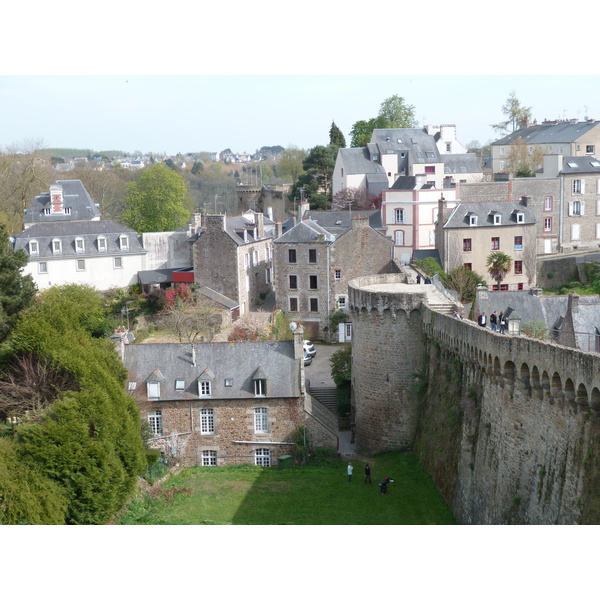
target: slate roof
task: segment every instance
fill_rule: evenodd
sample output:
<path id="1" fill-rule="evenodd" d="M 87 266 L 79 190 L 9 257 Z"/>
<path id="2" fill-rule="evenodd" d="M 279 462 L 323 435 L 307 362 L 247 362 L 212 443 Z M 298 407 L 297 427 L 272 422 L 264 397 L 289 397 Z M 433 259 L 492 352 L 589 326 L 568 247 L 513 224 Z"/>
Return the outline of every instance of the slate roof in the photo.
<path id="1" fill-rule="evenodd" d="M 584 122 L 563 122 L 551 124 L 539 124 L 519 129 L 492 143 L 493 146 L 506 145 L 514 144 L 520 138 L 527 144 L 572 143 L 588 132 L 599 125 L 600 121 L 586 121 Z"/>
<path id="2" fill-rule="evenodd" d="M 405 129 L 375 129 L 372 134 L 371 143 L 376 143 L 379 151 L 382 156 L 388 154 L 398 154 L 404 151 L 410 153 L 412 163 L 442 163 L 434 136 L 428 134 L 425 129 L 417 128 L 407 128 Z"/>
<path id="3" fill-rule="evenodd" d="M 482 173 L 482 168 L 478 157 L 472 153 L 466 153 L 462 154 L 442 154 L 441 157 L 444 164 L 444 174 L 454 174 L 459 175 L 469 173 Z"/>
<path id="4" fill-rule="evenodd" d="M 591 156 L 582 156 L 578 157 L 565 157 L 563 160 L 563 165 L 560 174 L 596 174 L 600 173 L 600 160 Z"/>
<path id="5" fill-rule="evenodd" d="M 240 214 L 239 216 L 229 217 L 225 217 L 225 233 L 239 246 L 247 244 L 271 237 L 275 236 L 275 222 L 267 218 L 265 214 L 263 220 L 264 238 L 259 238 L 254 236 L 254 232 L 258 230 L 256 223 Z M 204 232 L 206 229 L 204 226 L 198 230 L 197 234 L 191 237 L 191 243 L 197 240 Z"/>
<path id="6" fill-rule="evenodd" d="M 381 164 L 372 160 L 368 147 L 362 147 L 360 148 L 347 148 L 339 149 L 338 151 L 343 161 L 345 171 L 347 175 L 358 174 L 381 174 L 387 179 L 385 172 Z"/>
<path id="7" fill-rule="evenodd" d="M 98 221 L 79 221 L 44 223 L 37 223 L 25 230 L 15 235 L 14 249 L 24 248 L 28 252 L 28 241 L 37 240 L 39 244 L 39 253 L 35 258 L 55 258 L 76 256 L 85 257 L 116 254 L 121 255 L 147 253 L 141 244 L 140 239 L 135 231 L 125 226 L 110 220 L 102 220 Z M 52 252 L 51 243 L 54 238 L 59 238 L 62 242 L 62 252 L 58 256 Z M 84 238 L 84 252 L 75 252 L 75 238 Z M 100 252 L 98 248 L 98 238 L 101 236 L 106 238 L 106 252 Z M 125 233 L 128 238 L 128 249 L 121 249 L 119 239 Z"/>
<path id="8" fill-rule="evenodd" d="M 261 366 L 267 377 L 266 398 L 291 398 L 300 396 L 300 362 L 294 358 L 294 341 L 278 342 L 203 343 L 189 344 L 132 344 L 124 346 L 124 365 L 129 371 L 129 381 L 145 382 L 157 368 L 164 377 L 164 382 L 161 386 L 161 400 L 187 400 L 199 398 L 197 380 L 209 369 L 214 375 L 211 398 L 216 399 L 255 399 L 253 378 Z M 184 379 L 185 390 L 175 390 L 175 379 Z M 233 379 L 232 387 L 225 387 L 225 379 Z M 193 363 L 192 346 L 195 350 L 195 367 Z"/>
<path id="9" fill-rule="evenodd" d="M 45 209 L 50 207 L 50 193 L 49 191 L 36 196 L 29 206 L 24 216 L 24 223 L 54 222 L 77 221 L 82 221 L 100 218 L 100 211 L 85 188 L 80 180 L 59 180 L 54 183 L 62 186 L 63 190 L 63 195 L 64 207 L 71 209 L 70 214 L 55 214 L 45 215 Z"/>
<path id="10" fill-rule="evenodd" d="M 308 211 L 304 214 L 304 218 L 310 220 L 332 233 L 340 233 L 341 231 L 351 229 L 352 225 L 352 219 L 359 215 L 369 217 L 369 225 L 375 229 L 382 229 L 381 210 L 365 210 L 349 211 L 345 211 Z"/>
<path id="11" fill-rule="evenodd" d="M 206 286 L 200 286 L 197 291 L 202 294 L 208 298 L 214 301 L 231 310 L 239 306 L 239 301 L 231 299 L 224 295 Z"/>
<path id="12" fill-rule="evenodd" d="M 303 220 L 289 230 L 274 241 L 274 243 L 313 243 L 319 240 L 322 235 L 326 242 L 333 242 L 335 239 L 335 235 L 331 233 L 312 220 Z"/>
<path id="13" fill-rule="evenodd" d="M 443 228 L 486 227 L 497 227 L 517 224 L 516 217 L 516 212 L 522 212 L 524 216 L 524 221 L 519 225 L 531 225 L 536 223 L 534 212 L 529 208 L 517 202 L 461 202 L 451 211 Z M 501 225 L 494 225 L 493 217 L 494 212 L 501 214 Z M 468 215 L 474 215 L 478 216 L 476 225 L 469 225 L 469 220 Z"/>

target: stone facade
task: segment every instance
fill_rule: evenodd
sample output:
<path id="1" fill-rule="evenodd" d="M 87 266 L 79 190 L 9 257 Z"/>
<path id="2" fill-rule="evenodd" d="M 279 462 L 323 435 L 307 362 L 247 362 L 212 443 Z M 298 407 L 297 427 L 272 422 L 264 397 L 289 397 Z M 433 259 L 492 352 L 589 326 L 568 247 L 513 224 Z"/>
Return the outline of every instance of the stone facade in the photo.
<path id="1" fill-rule="evenodd" d="M 528 338 L 498 335 L 471 322 L 436 312 L 425 304 L 416 285 L 411 293 L 397 281 L 380 277 L 355 280 L 350 287 L 350 304 L 357 322 L 354 333 L 352 374 L 358 446 L 370 452 L 394 448 L 411 448 L 416 452 L 460 522 L 475 524 L 567 524 L 600 522 L 600 474 L 600 356 Z M 371 355 L 378 348 L 376 362 Z"/>

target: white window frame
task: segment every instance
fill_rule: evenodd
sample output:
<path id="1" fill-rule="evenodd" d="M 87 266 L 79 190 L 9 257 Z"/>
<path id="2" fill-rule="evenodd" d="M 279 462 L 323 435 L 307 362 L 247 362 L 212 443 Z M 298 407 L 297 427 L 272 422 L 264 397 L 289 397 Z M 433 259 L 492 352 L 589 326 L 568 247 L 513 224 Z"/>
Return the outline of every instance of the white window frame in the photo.
<path id="1" fill-rule="evenodd" d="M 202 379 L 198 381 L 198 388 L 199 396 L 204 398 L 212 396 L 212 382 L 206 379 Z"/>
<path id="2" fill-rule="evenodd" d="M 406 210 L 403 208 L 396 208 L 398 209 L 394 209 L 394 223 L 397 224 L 405 224 L 406 222 Z"/>
<path id="3" fill-rule="evenodd" d="M 575 223 L 571 225 L 571 239 L 572 241 L 576 241 L 580 240 L 580 225 L 577 223 Z"/>
<path id="4" fill-rule="evenodd" d="M 469 216 L 469 225 L 472 226 L 476 226 L 477 224 L 477 215 L 471 214 L 467 216 Z"/>
<path id="5" fill-rule="evenodd" d="M 500 161 L 500 167 L 499 165 L 500 171 L 504 171 L 504 161 Z"/>
<path id="6" fill-rule="evenodd" d="M 175 382 L 175 390 L 180 391 L 186 390 L 185 389 L 186 385 L 185 384 L 185 380 L 183 379 L 176 379 Z"/>
<path id="7" fill-rule="evenodd" d="M 244 267 L 246 270 L 249 266 L 249 254 L 247 253 L 245 254 L 244 255 Z"/>
<path id="8" fill-rule="evenodd" d="M 98 251 L 101 252 L 107 252 L 107 241 L 106 237 L 100 236 L 97 241 L 98 243 Z"/>
<path id="9" fill-rule="evenodd" d="M 113 268 L 116 269 L 121 269 L 123 268 L 122 257 L 114 257 L 113 260 Z"/>
<path id="10" fill-rule="evenodd" d="M 259 258 L 258 251 L 256 250 L 254 250 L 252 254 L 252 262 L 253 266 L 257 266 L 259 262 Z"/>
<path id="11" fill-rule="evenodd" d="M 155 411 L 148 413 L 148 422 L 153 436 L 163 436 L 163 429 L 162 410 L 155 410 Z"/>
<path id="12" fill-rule="evenodd" d="M 38 262 L 38 273 L 43 274 L 47 274 L 48 272 L 48 265 L 46 261 L 42 261 Z"/>
<path id="13" fill-rule="evenodd" d="M 265 397 L 266 395 L 267 382 L 266 379 L 254 379 L 254 393 L 255 397 Z"/>
<path id="14" fill-rule="evenodd" d="M 525 220 L 525 217 L 523 212 L 517 212 L 516 215 L 516 222 L 520 224 L 523 224 Z"/>
<path id="15" fill-rule="evenodd" d="M 148 399 L 153 401 L 160 400 L 160 381 L 146 381 L 147 391 L 147 395 Z"/>
<path id="16" fill-rule="evenodd" d="M 266 269 L 265 270 L 265 283 L 270 284 L 272 283 L 272 269 L 268 268 Z"/>
<path id="17" fill-rule="evenodd" d="M 585 180 L 581 179 L 573 179 L 572 184 L 572 195 L 583 195 L 585 192 Z"/>
<path id="18" fill-rule="evenodd" d="M 569 203 L 569 216 L 584 216 L 585 212 L 585 205 L 584 201 L 576 200 Z"/>
<path id="19" fill-rule="evenodd" d="M 548 212 L 553 211 L 553 208 L 554 200 L 553 196 L 547 195 L 544 199 L 544 211 Z"/>
<path id="20" fill-rule="evenodd" d="M 121 235 L 119 238 L 119 245 L 121 250 L 129 250 L 129 239 L 127 235 Z"/>
<path id="21" fill-rule="evenodd" d="M 77 259 L 76 262 L 76 269 L 78 272 L 82 272 L 86 270 L 85 263 L 85 259 Z"/>
<path id="22" fill-rule="evenodd" d="M 210 435 L 215 433 L 214 416 L 214 409 L 210 408 L 204 408 L 200 410 L 201 431 L 201 435 Z"/>
<path id="23" fill-rule="evenodd" d="M 56 238 L 52 240 L 52 250 L 53 254 L 61 254 L 62 252 L 62 242 L 60 239 Z"/>
<path id="24" fill-rule="evenodd" d="M 552 231 L 553 223 L 553 218 L 551 217 L 544 217 L 544 231 L 546 232 L 550 232 Z"/>
<path id="25" fill-rule="evenodd" d="M 600 239 L 600 223 L 597 223 L 595 227 L 596 227 L 596 239 Z"/>
<path id="26" fill-rule="evenodd" d="M 337 305 L 338 309 L 346 309 L 348 305 L 347 302 L 347 296 L 345 295 L 339 295 L 337 298 Z"/>
<path id="27" fill-rule="evenodd" d="M 30 240 L 28 244 L 29 246 L 29 254 L 32 255 L 38 255 L 39 253 L 39 242 L 36 240 Z"/>
<path id="28" fill-rule="evenodd" d="M 334 269 L 334 280 L 337 281 L 341 281 L 342 279 L 342 270 L 340 269 Z"/>
<path id="29" fill-rule="evenodd" d="M 496 225 L 501 225 L 501 214 L 499 213 L 493 213 L 493 224 Z"/>
<path id="30" fill-rule="evenodd" d="M 77 237 L 75 240 L 75 250 L 77 254 L 80 254 L 85 252 L 85 241 L 82 237 Z"/>
<path id="31" fill-rule="evenodd" d="M 268 425 L 268 409 L 264 407 L 256 407 L 254 410 L 254 433 L 268 433 L 269 430 Z"/>
<path id="32" fill-rule="evenodd" d="M 255 465 L 263 467 L 270 467 L 271 463 L 271 453 L 270 449 L 264 448 L 255 449 Z"/>
<path id="33" fill-rule="evenodd" d="M 394 233 L 394 244 L 397 246 L 404 246 L 405 244 L 405 234 L 404 230 L 396 230 Z"/>
<path id="34" fill-rule="evenodd" d="M 202 450 L 202 466 L 217 466 L 217 450 Z"/>

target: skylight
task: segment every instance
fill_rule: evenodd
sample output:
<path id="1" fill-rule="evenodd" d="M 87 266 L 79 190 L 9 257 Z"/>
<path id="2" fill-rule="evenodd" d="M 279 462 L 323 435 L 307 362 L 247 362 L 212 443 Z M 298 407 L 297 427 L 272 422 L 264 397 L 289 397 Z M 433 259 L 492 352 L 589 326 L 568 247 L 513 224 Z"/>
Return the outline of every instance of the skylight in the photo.
<path id="1" fill-rule="evenodd" d="M 600 162 L 596 161 L 590 161 L 590 165 L 594 167 L 600 167 Z"/>
<path id="2" fill-rule="evenodd" d="M 571 168 L 576 168 L 578 167 L 577 163 L 569 162 L 566 164 Z"/>

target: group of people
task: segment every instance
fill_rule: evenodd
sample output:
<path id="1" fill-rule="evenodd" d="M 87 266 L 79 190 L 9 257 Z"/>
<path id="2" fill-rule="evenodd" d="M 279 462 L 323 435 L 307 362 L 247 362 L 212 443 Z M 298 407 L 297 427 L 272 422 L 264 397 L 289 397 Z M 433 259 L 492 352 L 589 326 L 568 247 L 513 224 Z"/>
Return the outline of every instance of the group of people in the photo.
<path id="1" fill-rule="evenodd" d="M 424 284 L 430 284 L 432 283 L 430 278 L 429 277 L 425 277 L 423 281 Z M 422 278 L 420 274 L 417 274 L 416 279 L 416 283 L 419 284 L 421 283 Z"/>
<path id="2" fill-rule="evenodd" d="M 505 334 L 508 328 L 508 321 L 505 316 L 503 311 L 498 314 L 497 311 L 494 311 L 489 318 L 490 327 L 493 332 L 497 332 L 501 334 Z M 478 317 L 477 321 L 479 325 L 483 327 L 487 327 L 487 323 L 488 319 L 486 313 L 482 312 Z"/>
<path id="3" fill-rule="evenodd" d="M 364 469 L 364 480 L 365 484 L 371 484 L 371 472 L 370 465 L 366 462 Z M 385 477 L 382 482 L 378 484 L 381 490 L 381 494 L 387 494 L 387 487 L 388 483 L 395 481 L 389 477 Z M 348 482 L 351 483 L 352 481 L 353 466 L 352 463 L 348 463 L 347 471 L 348 477 Z"/>

